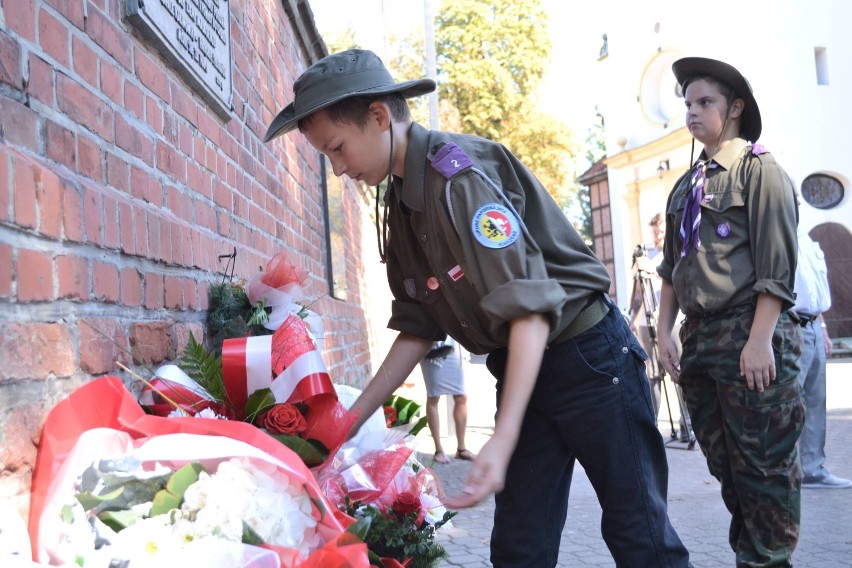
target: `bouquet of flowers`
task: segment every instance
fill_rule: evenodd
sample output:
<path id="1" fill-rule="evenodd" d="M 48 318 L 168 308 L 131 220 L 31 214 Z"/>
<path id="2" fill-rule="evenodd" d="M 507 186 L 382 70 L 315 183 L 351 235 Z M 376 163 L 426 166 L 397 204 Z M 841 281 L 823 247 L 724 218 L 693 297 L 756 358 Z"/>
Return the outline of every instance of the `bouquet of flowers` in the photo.
<path id="1" fill-rule="evenodd" d="M 340 403 L 319 351 L 322 343 L 322 323 L 320 317 L 297 302 L 306 273 L 289 263 L 282 252 L 271 260 L 265 271 L 250 280 L 244 297 L 258 308 L 249 321 L 259 322 L 272 331 L 271 335 L 224 338 L 220 356 L 207 350 L 191 336 L 181 360 L 181 368 L 169 365 L 160 368 L 140 397 L 140 404 L 152 413 L 165 416 L 196 416 L 246 421 L 261 428 L 298 453 L 309 467 L 317 467 L 327 462 L 344 441 L 355 419 Z M 227 310 L 211 305 L 209 319 L 232 320 L 222 315 Z M 224 297 L 221 291 L 213 297 Z"/>
<path id="2" fill-rule="evenodd" d="M 366 504 L 359 500 L 353 502 L 347 495 L 340 509 L 356 519 L 368 518 L 372 521 L 365 538 L 369 551 L 371 563 L 382 566 L 409 566 L 413 568 L 430 568 L 439 560 L 446 557 L 446 550 L 434 540 L 436 532 L 440 527 L 447 525 L 456 513 L 448 511 L 440 502 L 434 475 L 411 457 L 396 475 L 391 483 L 379 497 Z"/>
<path id="3" fill-rule="evenodd" d="M 445 551 L 435 540 L 435 532 L 456 514 L 447 511 L 440 501 L 440 488 L 434 475 L 413 457 L 413 434 L 425 425 L 425 419 L 418 419 L 419 405 L 402 397 L 392 396 L 385 405 L 366 421 L 356 437 L 345 443 L 326 469 L 321 470 L 318 481 L 325 495 L 343 511 L 358 519 L 371 519 L 370 527 L 364 538 L 369 547 L 371 563 L 387 567 L 407 566 L 428 567 L 445 556 Z M 337 385 L 338 393 L 344 404 L 351 404 L 360 392 L 352 387 Z M 389 409 L 393 409 L 398 421 L 390 422 L 386 418 Z"/>
<path id="4" fill-rule="evenodd" d="M 355 536 L 344 531 L 353 521 L 326 500 L 309 470 L 289 449 L 250 425 L 241 422 L 187 418 L 168 419 L 145 414 L 117 378 L 102 378 L 85 385 L 52 409 L 45 424 L 32 487 L 30 529 L 35 561 L 57 563 L 71 562 L 86 566 L 106 566 L 132 560 L 130 566 L 173 566 L 185 561 L 206 566 L 297 566 L 303 568 L 333 564 L 366 567 L 366 549 Z"/>

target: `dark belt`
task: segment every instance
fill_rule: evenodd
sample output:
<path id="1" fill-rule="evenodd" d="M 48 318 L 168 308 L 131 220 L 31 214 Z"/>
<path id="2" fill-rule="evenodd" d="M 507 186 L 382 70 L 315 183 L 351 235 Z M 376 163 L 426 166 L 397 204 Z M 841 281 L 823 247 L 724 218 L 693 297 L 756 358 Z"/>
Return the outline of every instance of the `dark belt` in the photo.
<path id="1" fill-rule="evenodd" d="M 795 313 L 799 320 L 799 324 L 803 327 L 807 326 L 808 324 L 813 322 L 819 318 L 819 315 L 813 315 L 797 312 Z"/>
<path id="2" fill-rule="evenodd" d="M 560 343 L 571 339 L 581 334 L 590 329 L 603 320 L 609 311 L 610 307 L 602 295 L 596 295 L 581 311 L 568 326 L 552 343 Z"/>

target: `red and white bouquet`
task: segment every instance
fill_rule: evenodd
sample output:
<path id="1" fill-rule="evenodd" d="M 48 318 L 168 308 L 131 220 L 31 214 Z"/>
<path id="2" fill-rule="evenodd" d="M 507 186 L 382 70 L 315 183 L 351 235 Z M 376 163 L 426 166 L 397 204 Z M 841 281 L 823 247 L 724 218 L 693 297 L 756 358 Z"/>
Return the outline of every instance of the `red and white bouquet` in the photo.
<path id="1" fill-rule="evenodd" d="M 244 422 L 189 418 L 165 418 L 146 415 L 117 378 L 104 378 L 88 383 L 53 408 L 46 421 L 33 480 L 29 531 L 36 562 L 104 567 L 127 561 L 133 566 L 173 566 L 185 561 L 207 566 L 277 567 L 281 566 L 316 567 L 332 564 L 365 568 L 368 564 L 365 547 L 356 536 L 344 531 L 354 521 L 326 500 L 310 470 L 285 446 Z"/>

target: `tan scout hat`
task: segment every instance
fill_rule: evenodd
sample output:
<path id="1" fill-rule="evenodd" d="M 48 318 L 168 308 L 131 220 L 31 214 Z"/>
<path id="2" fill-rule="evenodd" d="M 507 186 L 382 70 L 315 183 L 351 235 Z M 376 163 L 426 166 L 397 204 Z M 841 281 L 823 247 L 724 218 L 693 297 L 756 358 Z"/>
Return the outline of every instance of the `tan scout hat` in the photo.
<path id="1" fill-rule="evenodd" d="M 425 79 L 396 83 L 378 56 L 369 50 L 352 49 L 327 56 L 309 67 L 294 83 L 294 99 L 274 118 L 265 135 L 264 141 L 267 142 L 296 128 L 299 120 L 348 97 L 370 95 L 381 95 L 398 92 L 405 98 L 416 97 L 433 91 L 437 85 L 432 79 Z"/>

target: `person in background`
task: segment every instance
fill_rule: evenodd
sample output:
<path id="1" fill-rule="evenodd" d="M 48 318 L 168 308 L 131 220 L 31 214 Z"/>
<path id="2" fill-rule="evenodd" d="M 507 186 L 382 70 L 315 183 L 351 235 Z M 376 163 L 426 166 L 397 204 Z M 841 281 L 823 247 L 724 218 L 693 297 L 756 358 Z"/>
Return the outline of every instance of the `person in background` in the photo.
<path id="1" fill-rule="evenodd" d="M 800 227 L 798 233 L 798 259 L 795 281 L 796 302 L 794 308 L 802 325 L 803 345 L 799 363 L 800 369 L 799 382 L 802 387 L 806 410 L 804 427 L 798 443 L 803 476 L 802 487 L 836 489 L 852 487 L 852 480 L 837 477 L 831 474 L 825 466 L 826 418 L 826 359 L 831 355 L 832 343 L 822 314 L 831 307 L 831 301 L 825 256 L 818 243 L 812 240 L 806 231 Z"/>
<path id="2" fill-rule="evenodd" d="M 664 212 L 658 212 L 649 221 L 654 247 L 647 247 L 640 256 L 638 249 L 634 256 L 638 277 L 647 277 L 646 284 L 653 287 L 654 299 L 657 310 L 651 315 L 655 326 L 659 316 L 659 305 L 662 286 L 662 279 L 656 271 L 663 259 L 663 247 L 666 227 Z M 656 336 L 658 332 L 655 328 L 653 340 L 648 324 L 648 317 L 645 311 L 645 299 L 638 285 L 634 287 L 634 296 L 631 308 L 631 329 L 636 333 L 649 356 L 653 356 L 653 342 L 657 341 Z M 659 419 L 659 412 L 661 407 L 663 374 L 654 374 L 655 365 L 651 364 L 648 360 L 648 374 L 653 397 L 655 418 Z M 680 414 L 678 436 L 680 442 L 687 443 L 691 440 L 685 418 L 689 416 L 684 404 L 680 404 Z M 678 313 L 673 329 L 672 335 L 679 351 L 681 346 L 677 335 L 681 326 L 677 320 L 682 314 Z M 678 401 L 682 397 L 678 392 Z M 674 386 L 679 390 L 679 385 Z"/>
<path id="3" fill-rule="evenodd" d="M 466 449 L 465 438 L 467 423 L 467 397 L 465 393 L 464 375 L 460 353 L 460 349 L 450 337 L 446 341 L 435 343 L 431 351 L 421 360 L 420 365 L 426 387 L 427 395 L 426 410 L 429 428 L 435 447 L 434 461 L 443 465 L 450 462 L 443 448 L 440 433 L 440 423 L 438 405 L 442 395 L 453 396 L 452 418 L 454 423 L 457 443 L 456 458 L 471 461 L 476 457 L 470 450 Z"/>
<path id="4" fill-rule="evenodd" d="M 797 444 L 804 420 L 804 407 L 798 382 L 801 328 L 793 311 L 798 211 L 793 187 L 787 174 L 766 149 L 757 144 L 762 128 L 760 112 L 748 82 L 734 66 L 713 59 L 690 57 L 674 61 L 673 72 L 684 94 L 687 128 L 702 148 L 699 158 L 676 183 L 668 199 L 664 259 L 657 270 L 663 279 L 659 324 L 659 341 L 662 362 L 676 383 L 681 385 L 697 441 L 705 455 L 709 470 L 721 483 L 722 498 L 731 514 L 729 544 L 735 553 L 737 566 L 762 567 L 792 567 L 792 555 L 799 537 L 801 506 L 801 473 Z M 680 356 L 671 332 L 679 308 L 686 316 L 679 333 L 683 348 Z"/>

